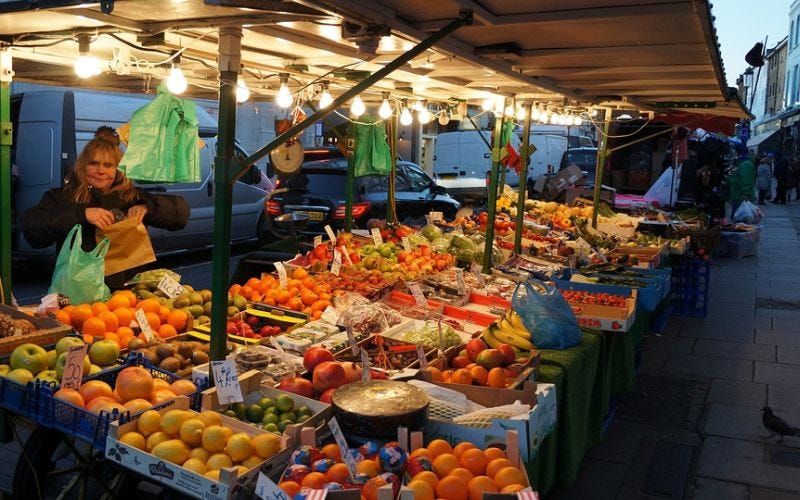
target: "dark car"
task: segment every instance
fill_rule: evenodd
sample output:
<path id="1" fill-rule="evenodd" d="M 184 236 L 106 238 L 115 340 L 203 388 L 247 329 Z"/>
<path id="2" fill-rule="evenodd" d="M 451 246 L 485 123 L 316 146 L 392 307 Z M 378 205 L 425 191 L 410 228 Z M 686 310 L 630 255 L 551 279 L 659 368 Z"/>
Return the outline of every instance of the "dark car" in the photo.
<path id="1" fill-rule="evenodd" d="M 267 199 L 265 210 L 271 218 L 286 213 L 302 213 L 309 215 L 310 221 L 307 231 L 321 234 L 328 223 L 334 228 L 343 227 L 345 211 L 345 190 L 348 162 L 344 157 L 303 163 L 299 174 L 280 180 L 273 195 Z M 459 203 L 448 195 L 445 189 L 439 186 L 417 165 L 404 161 L 399 161 L 396 168 L 395 187 L 395 207 L 398 220 L 420 219 L 432 211 L 441 211 L 446 219 L 453 219 L 460 207 Z M 385 219 L 388 188 L 388 176 L 372 175 L 355 178 L 353 213 L 354 227 L 366 229 L 366 222 L 372 218 Z"/>
<path id="2" fill-rule="evenodd" d="M 582 147 L 578 148 L 572 148 L 565 151 L 562 156 L 560 164 L 559 171 L 573 164 L 579 167 L 584 173 L 587 184 L 594 184 L 597 156 L 597 148 L 591 147 Z"/>

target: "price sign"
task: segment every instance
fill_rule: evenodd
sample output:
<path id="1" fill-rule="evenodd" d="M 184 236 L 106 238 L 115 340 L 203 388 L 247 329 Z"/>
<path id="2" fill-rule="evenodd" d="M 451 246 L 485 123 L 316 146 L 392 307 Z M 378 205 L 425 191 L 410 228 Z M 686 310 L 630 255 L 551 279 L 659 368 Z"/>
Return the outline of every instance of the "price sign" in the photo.
<path id="1" fill-rule="evenodd" d="M 335 246 L 336 242 L 336 236 L 333 231 L 333 230 L 330 225 L 326 225 L 325 224 L 324 229 L 328 236 L 330 240 L 332 245 Z"/>
<path id="2" fill-rule="evenodd" d="M 433 211 L 429 212 L 429 223 L 433 224 L 437 221 L 441 221 L 444 220 L 443 216 L 443 212 L 439 211 Z"/>
<path id="3" fill-rule="evenodd" d="M 273 262 L 279 277 L 280 285 L 283 289 L 288 289 L 288 278 L 286 270 L 284 264 L 281 262 Z"/>
<path id="4" fill-rule="evenodd" d="M 165 274 L 162 279 L 158 282 L 157 288 L 163 292 L 170 298 L 174 298 L 185 293 L 186 291 L 179 282 L 174 279 L 170 276 Z"/>
<path id="5" fill-rule="evenodd" d="M 464 271 L 460 268 L 456 268 L 455 271 L 457 288 L 460 294 L 464 294 L 466 288 L 464 278 Z"/>
<path id="6" fill-rule="evenodd" d="M 154 333 L 146 317 L 144 310 L 140 308 L 136 310 L 135 314 L 135 318 L 141 330 L 148 342 L 154 339 Z"/>
<path id="7" fill-rule="evenodd" d="M 332 306 L 328 306 L 323 312 L 321 316 L 321 319 L 333 325 L 337 325 L 339 320 L 340 315 L 336 309 Z"/>
<path id="8" fill-rule="evenodd" d="M 353 265 L 353 262 L 349 254 L 344 246 L 340 246 L 339 248 L 338 246 L 339 252 L 339 253 L 343 255 L 345 260 L 346 261 L 348 265 Z"/>
<path id="9" fill-rule="evenodd" d="M 485 288 L 486 284 L 485 279 L 481 271 L 481 269 L 479 265 L 475 264 L 471 268 L 473 273 L 477 280 L 479 288 Z"/>
<path id="10" fill-rule="evenodd" d="M 322 244 L 322 235 L 317 235 L 314 237 L 313 244 L 315 248 L 318 246 Z"/>
<path id="11" fill-rule="evenodd" d="M 79 389 L 82 383 L 84 361 L 87 351 L 88 345 L 84 344 L 79 346 L 72 346 L 69 348 L 65 363 L 61 383 L 61 388 L 66 388 Z"/>
<path id="12" fill-rule="evenodd" d="M 383 244 L 383 241 L 380 230 L 379 228 L 371 228 L 371 233 L 375 246 L 379 246 L 379 245 Z"/>
<path id="13" fill-rule="evenodd" d="M 332 434 L 340 450 L 342 450 L 341 456 L 348 469 L 351 480 L 353 482 L 356 469 L 356 462 L 353 456 L 347 452 L 349 446 L 343 434 L 335 417 L 331 417 L 328 424 Z"/>
<path id="14" fill-rule="evenodd" d="M 352 329 L 350 326 L 346 327 L 346 332 L 350 346 L 351 350 L 353 356 L 356 356 L 358 353 L 358 347 L 355 340 L 354 334 Z"/>
<path id="15" fill-rule="evenodd" d="M 336 251 L 333 256 L 331 267 L 331 273 L 338 277 L 342 266 L 342 261 L 340 253 Z"/>
<path id="16" fill-rule="evenodd" d="M 362 366 L 362 381 L 370 380 L 370 372 L 369 357 L 367 351 L 361 347 L 360 354 Z"/>
<path id="17" fill-rule="evenodd" d="M 221 404 L 240 402 L 244 401 L 236 370 L 233 360 L 223 360 L 221 361 L 211 361 L 211 367 L 216 388 L 218 393 L 218 399 Z"/>
<path id="18" fill-rule="evenodd" d="M 412 250 L 410 241 L 408 237 L 404 236 L 402 238 L 402 243 L 403 247 L 406 252 L 411 252 Z"/>
<path id="19" fill-rule="evenodd" d="M 417 305 L 421 307 L 427 307 L 427 301 L 419 285 L 415 283 L 409 283 L 408 287 L 412 294 L 414 298 Z"/>
<path id="20" fill-rule="evenodd" d="M 292 500 L 289 496 L 262 472 L 259 471 L 255 488 L 255 495 L 263 500 Z"/>
<path id="21" fill-rule="evenodd" d="M 416 350 L 417 355 L 419 360 L 420 366 L 423 370 L 428 368 L 428 361 L 425 355 L 424 351 L 424 347 L 421 345 L 417 345 Z"/>

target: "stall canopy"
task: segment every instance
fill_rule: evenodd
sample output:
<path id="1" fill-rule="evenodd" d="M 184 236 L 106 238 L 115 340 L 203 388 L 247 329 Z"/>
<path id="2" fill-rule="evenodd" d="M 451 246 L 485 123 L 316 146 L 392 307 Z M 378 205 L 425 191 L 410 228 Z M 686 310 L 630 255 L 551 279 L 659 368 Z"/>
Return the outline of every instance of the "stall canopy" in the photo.
<path id="1" fill-rule="evenodd" d="M 90 3 L 67 0 L 0 1 L 0 37 L 13 47 L 15 80 L 131 92 L 152 91 L 155 82 L 165 77 L 176 54 L 189 83 L 187 96 L 217 98 L 217 27 L 243 26 L 242 71 L 254 99 L 273 99 L 280 85 L 279 73 L 288 73 L 290 90 L 295 93 L 313 82 L 307 93 L 319 92 L 318 82 L 329 81 L 331 93 L 342 92 L 459 16 L 460 11 L 471 11 L 472 21 L 373 86 L 364 96 L 377 101 L 386 90 L 398 98 L 413 97 L 441 103 L 503 95 L 566 108 L 592 105 L 655 111 L 675 110 L 739 119 L 749 115 L 726 85 L 708 0 L 541 0 L 323 0 L 319 1 L 193 0 L 166 2 L 159 0 L 121 0 Z M 77 78 L 71 66 L 79 54 L 79 33 L 90 34 L 89 52 L 101 59 L 102 73 L 89 79 Z"/>

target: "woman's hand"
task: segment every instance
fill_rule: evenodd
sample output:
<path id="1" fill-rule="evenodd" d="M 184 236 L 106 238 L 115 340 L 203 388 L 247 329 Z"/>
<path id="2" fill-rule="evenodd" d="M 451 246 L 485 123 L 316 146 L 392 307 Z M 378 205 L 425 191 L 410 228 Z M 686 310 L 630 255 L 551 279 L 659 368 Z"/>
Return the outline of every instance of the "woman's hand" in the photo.
<path id="1" fill-rule="evenodd" d="M 111 211 L 97 207 L 90 207 L 85 209 L 85 216 L 87 221 L 101 229 L 107 227 L 115 222 L 115 217 Z"/>
<path id="2" fill-rule="evenodd" d="M 127 214 L 127 218 L 136 218 L 137 223 L 141 223 L 144 217 L 148 211 L 147 206 L 143 204 L 139 205 L 135 205 L 129 208 Z"/>

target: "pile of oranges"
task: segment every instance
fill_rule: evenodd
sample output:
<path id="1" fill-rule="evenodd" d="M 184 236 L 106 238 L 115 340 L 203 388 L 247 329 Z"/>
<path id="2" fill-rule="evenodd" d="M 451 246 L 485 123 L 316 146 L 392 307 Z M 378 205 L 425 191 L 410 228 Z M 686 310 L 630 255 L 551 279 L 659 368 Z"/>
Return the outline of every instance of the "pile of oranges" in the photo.
<path id="1" fill-rule="evenodd" d="M 162 339 L 173 337 L 187 330 L 191 317 L 189 313 L 181 309 L 170 309 L 155 298 L 138 299 L 131 290 L 121 290 L 114 293 L 107 301 L 87 304 L 70 305 L 54 312 L 56 319 L 71 326 L 81 333 L 85 342 L 89 344 L 96 339 L 106 339 L 116 341 L 122 348 L 126 348 L 131 339 L 137 336 L 134 327 L 139 328 L 135 315 L 136 309 L 142 309 L 153 332 Z M 144 335 L 139 332 L 138 337 L 144 339 Z"/>
<path id="2" fill-rule="evenodd" d="M 229 292 L 232 296 L 239 295 L 250 301 L 280 307 L 305 313 L 313 319 L 319 319 L 326 308 L 330 305 L 331 295 L 331 288 L 330 284 L 318 282 L 303 269 L 298 267 L 288 273 L 287 288 L 282 288 L 277 277 L 265 274 L 260 278 L 250 278 L 244 285 L 234 284 L 229 288 Z"/>

